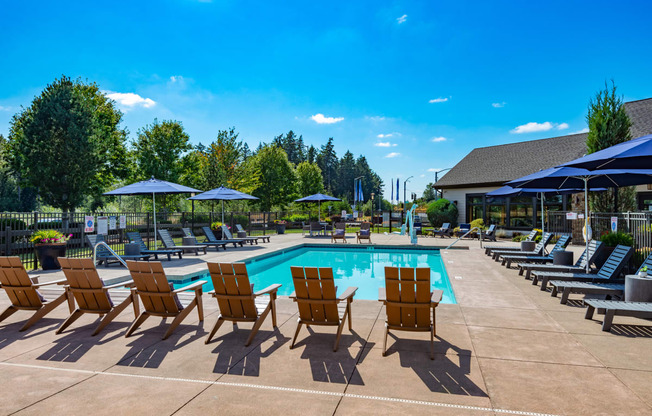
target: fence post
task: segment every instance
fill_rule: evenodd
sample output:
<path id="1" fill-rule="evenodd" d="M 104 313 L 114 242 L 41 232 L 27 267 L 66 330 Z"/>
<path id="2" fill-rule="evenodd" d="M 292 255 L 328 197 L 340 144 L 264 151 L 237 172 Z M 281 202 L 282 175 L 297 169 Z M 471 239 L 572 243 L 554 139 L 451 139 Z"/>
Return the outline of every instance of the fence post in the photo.
<path id="1" fill-rule="evenodd" d="M 266 233 L 267 222 L 266 217 L 266 212 L 263 211 L 263 235 L 267 234 Z"/>
<path id="2" fill-rule="evenodd" d="M 11 247 L 12 241 L 11 230 L 11 226 L 7 225 L 5 229 L 5 242 L 6 246 L 5 251 L 5 256 L 11 256 Z"/>
<path id="3" fill-rule="evenodd" d="M 251 230 L 251 211 L 249 211 L 248 214 L 248 225 L 247 227 L 248 231 L 248 235 L 250 236 L 252 235 Z"/>
<path id="4" fill-rule="evenodd" d="M 34 230 L 35 232 L 38 228 L 38 216 L 39 218 L 38 212 L 34 212 Z M 33 252 L 33 269 L 37 269 L 38 267 L 38 260 L 35 252 Z M 33 244 L 32 247 L 33 249 Z"/>
<path id="5" fill-rule="evenodd" d="M 147 246 L 149 250 L 151 248 L 150 243 L 150 213 L 148 210 L 146 218 L 147 229 L 146 227 L 147 233 Z"/>

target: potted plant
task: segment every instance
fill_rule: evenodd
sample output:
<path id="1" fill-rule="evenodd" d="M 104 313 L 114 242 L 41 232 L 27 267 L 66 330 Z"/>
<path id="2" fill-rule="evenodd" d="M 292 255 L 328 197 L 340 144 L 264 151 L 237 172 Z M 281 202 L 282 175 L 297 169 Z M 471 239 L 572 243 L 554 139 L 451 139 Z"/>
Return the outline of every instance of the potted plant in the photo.
<path id="1" fill-rule="evenodd" d="M 213 222 L 210 227 L 211 229 L 214 233 L 215 237 L 219 240 L 223 239 L 222 236 L 222 225 L 226 225 L 221 222 L 217 221 L 218 222 Z"/>
<path id="2" fill-rule="evenodd" d="M 609 233 L 602 235 L 600 239 L 604 247 L 601 254 L 599 259 L 596 260 L 596 266 L 601 267 L 614 250 L 616 246 L 621 245 L 632 247 L 634 246 L 634 243 L 632 235 L 622 232 L 609 232 Z"/>
<path id="3" fill-rule="evenodd" d="M 284 234 L 285 232 L 287 221 L 285 220 L 274 220 L 275 227 L 278 234 Z"/>
<path id="4" fill-rule="evenodd" d="M 647 270 L 648 272 L 648 270 L 647 266 L 644 266 L 639 270 L 638 275 L 640 277 L 647 277 L 648 275 Z"/>
<path id="5" fill-rule="evenodd" d="M 66 251 L 66 243 L 72 236 L 72 234 L 65 236 L 60 232 L 56 230 L 38 230 L 32 234 L 30 240 L 34 245 L 36 256 L 43 270 L 56 270 L 61 268 L 57 257 L 65 257 Z"/>

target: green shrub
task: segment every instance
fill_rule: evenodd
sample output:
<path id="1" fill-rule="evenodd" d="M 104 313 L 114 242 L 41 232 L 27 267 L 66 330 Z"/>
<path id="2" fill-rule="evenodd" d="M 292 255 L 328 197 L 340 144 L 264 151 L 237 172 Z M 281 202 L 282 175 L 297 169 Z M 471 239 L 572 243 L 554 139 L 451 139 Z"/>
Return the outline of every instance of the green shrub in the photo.
<path id="1" fill-rule="evenodd" d="M 233 225 L 238 224 L 242 225 L 243 228 L 247 228 L 249 224 L 249 217 L 246 215 L 236 214 L 238 215 L 233 215 Z"/>
<path id="2" fill-rule="evenodd" d="M 431 202 L 428 206 L 426 211 L 430 224 L 435 227 L 441 227 L 443 223 L 450 223 L 452 228 L 457 225 L 458 211 L 457 206 L 444 198 Z"/>
<path id="3" fill-rule="evenodd" d="M 487 227 L 485 227 L 483 218 L 482 220 L 481 218 L 471 221 L 470 225 L 471 229 L 472 229 L 476 227 L 480 229 L 481 230 L 486 230 Z"/>
<path id="4" fill-rule="evenodd" d="M 615 247 L 618 245 L 623 245 L 633 247 L 634 243 L 632 235 L 622 232 L 617 232 L 615 233 L 611 232 L 602 236 L 600 239 L 606 247 Z"/>
<path id="5" fill-rule="evenodd" d="M 523 235 L 515 235 L 512 237 L 512 241 L 514 242 L 518 242 L 525 241 L 527 238 L 527 236 Z"/>
<path id="6" fill-rule="evenodd" d="M 23 221 L 19 219 L 11 218 L 2 218 L 4 219 L 0 219 L 0 231 L 4 231 L 7 226 L 11 227 L 12 230 L 23 230 L 27 229 L 26 223 Z"/>

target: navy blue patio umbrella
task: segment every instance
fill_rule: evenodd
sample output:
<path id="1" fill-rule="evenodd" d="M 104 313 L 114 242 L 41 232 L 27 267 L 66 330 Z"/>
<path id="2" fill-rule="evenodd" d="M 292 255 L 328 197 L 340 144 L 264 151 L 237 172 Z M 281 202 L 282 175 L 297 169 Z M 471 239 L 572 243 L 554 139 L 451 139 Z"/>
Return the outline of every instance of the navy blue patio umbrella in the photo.
<path id="1" fill-rule="evenodd" d="M 222 207 L 222 222 L 224 225 L 224 200 L 258 200 L 259 198 L 236 190 L 221 186 L 221 187 L 210 190 L 188 198 L 190 200 L 220 200 Z"/>
<path id="2" fill-rule="evenodd" d="M 326 201 L 341 201 L 341 199 L 327 195 L 319 193 L 312 195 L 295 200 L 294 202 L 312 203 L 317 202 L 319 206 L 318 217 L 320 221 L 320 206 L 321 202 Z"/>
<path id="3" fill-rule="evenodd" d="M 122 195 L 152 195 L 154 220 L 155 250 L 157 245 L 157 240 L 156 236 L 157 228 L 156 217 L 155 194 L 171 194 L 194 193 L 203 192 L 200 190 L 174 183 L 155 179 L 153 176 L 151 179 L 138 182 L 104 193 L 103 195 L 111 196 Z"/>
<path id="4" fill-rule="evenodd" d="M 590 170 L 603 169 L 652 169 L 652 135 L 645 135 L 607 148 L 566 163 L 559 166 L 581 168 Z"/>
<path id="5" fill-rule="evenodd" d="M 584 235 L 587 253 L 588 251 L 588 243 L 591 237 L 588 214 L 588 193 L 589 187 L 603 187 L 608 188 L 652 183 L 652 169 L 626 170 L 610 169 L 589 171 L 585 169 L 559 166 L 536 172 L 518 179 L 507 182 L 506 185 L 522 188 L 552 188 L 559 189 L 584 187 L 585 198 Z M 587 273 L 589 267 L 588 262 L 586 268 Z"/>

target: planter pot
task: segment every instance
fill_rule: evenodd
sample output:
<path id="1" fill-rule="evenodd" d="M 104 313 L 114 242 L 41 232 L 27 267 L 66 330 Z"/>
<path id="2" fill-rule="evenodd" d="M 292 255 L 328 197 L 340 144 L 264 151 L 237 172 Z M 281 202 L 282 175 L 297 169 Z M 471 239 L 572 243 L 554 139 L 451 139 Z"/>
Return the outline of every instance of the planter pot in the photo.
<path id="1" fill-rule="evenodd" d="M 57 244 L 37 244 L 34 246 L 37 259 L 43 270 L 55 270 L 62 269 L 58 261 L 58 257 L 65 257 L 66 251 L 66 243 L 59 243 Z"/>
<path id="2" fill-rule="evenodd" d="M 634 275 L 627 275 L 625 282 L 625 301 L 634 302 L 652 302 L 652 279 L 647 278 Z"/>
<path id="3" fill-rule="evenodd" d="M 276 230 L 278 234 L 284 234 L 286 229 L 286 225 L 284 224 L 276 224 Z"/>

